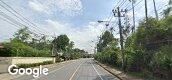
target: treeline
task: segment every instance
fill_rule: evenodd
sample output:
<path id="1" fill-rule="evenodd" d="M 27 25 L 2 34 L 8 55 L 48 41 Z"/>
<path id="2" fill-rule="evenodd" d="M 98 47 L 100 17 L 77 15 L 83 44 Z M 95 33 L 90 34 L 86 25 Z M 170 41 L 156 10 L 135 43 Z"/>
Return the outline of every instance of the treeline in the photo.
<path id="1" fill-rule="evenodd" d="M 66 36 L 68 35 L 61 35 L 54 39 L 49 38 L 49 37 L 44 35 L 40 36 L 29 31 L 27 27 L 26 27 L 19 29 L 14 35 L 14 37 L 10 39 L 10 41 L 2 43 L 3 48 L 0 49 L 0 56 L 3 57 L 43 57 L 58 56 L 59 59 L 61 59 L 63 58 L 64 60 L 69 59 L 75 59 L 83 57 L 87 57 L 91 56 L 85 51 L 77 48 L 74 48 L 74 42 L 70 41 L 70 39 Z M 61 54 L 63 55 L 60 55 Z"/>
<path id="2" fill-rule="evenodd" d="M 166 17 L 160 20 L 156 20 L 156 19 L 150 17 L 148 20 L 147 24 L 145 24 L 145 20 L 140 21 L 138 28 L 135 33 L 132 34 L 127 37 L 124 43 L 125 44 L 124 49 L 124 71 L 129 72 L 137 72 L 137 76 L 139 73 L 141 77 L 151 80 L 163 79 L 168 80 L 172 79 L 172 16 L 166 16 Z M 94 57 L 97 60 L 103 63 L 109 64 L 119 68 L 122 68 L 122 55 L 119 47 L 118 46 L 119 40 L 115 39 L 112 34 L 108 31 L 106 31 L 100 38 L 100 39 L 97 45 L 97 52 Z M 144 26 L 147 25 L 147 27 Z"/>
<path id="3" fill-rule="evenodd" d="M 61 59 L 68 60 L 73 59 L 84 58 L 88 58 L 92 56 L 87 52 L 78 48 L 74 48 L 74 42 L 73 41 L 69 41 L 71 40 L 66 36 L 68 35 L 61 35 L 57 37 L 52 41 L 53 46 L 52 44 L 52 46 L 53 50 L 52 48 L 53 52 L 53 56 L 56 56 L 57 58 L 58 59 L 63 58 Z"/>
<path id="4" fill-rule="evenodd" d="M 6 42 L 3 42 L 2 44 L 4 48 L 0 49 L 0 56 L 7 57 L 12 57 L 10 56 L 15 57 L 39 57 L 37 56 L 42 57 L 51 56 L 50 51 L 51 53 L 51 41 L 47 40 L 45 35 L 41 37 L 37 35 L 30 32 L 27 27 L 25 27 L 20 29 L 15 33 L 13 38 L 10 38 L 10 41 Z"/>

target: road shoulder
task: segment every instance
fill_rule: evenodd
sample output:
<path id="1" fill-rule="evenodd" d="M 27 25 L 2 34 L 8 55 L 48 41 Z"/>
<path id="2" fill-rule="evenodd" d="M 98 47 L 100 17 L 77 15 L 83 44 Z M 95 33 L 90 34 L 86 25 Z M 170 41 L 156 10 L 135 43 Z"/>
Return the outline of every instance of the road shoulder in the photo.
<path id="1" fill-rule="evenodd" d="M 144 80 L 142 79 L 130 76 L 121 71 L 111 67 L 105 64 L 103 64 L 95 60 L 94 60 L 96 63 L 106 70 L 113 75 L 117 77 L 121 80 Z"/>

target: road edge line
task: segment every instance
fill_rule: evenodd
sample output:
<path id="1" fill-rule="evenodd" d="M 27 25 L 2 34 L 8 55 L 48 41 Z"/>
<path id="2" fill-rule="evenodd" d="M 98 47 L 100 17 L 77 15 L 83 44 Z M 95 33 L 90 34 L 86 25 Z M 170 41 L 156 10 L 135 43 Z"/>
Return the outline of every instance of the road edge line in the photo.
<path id="1" fill-rule="evenodd" d="M 101 79 L 102 80 L 103 80 L 103 79 L 100 74 L 97 70 L 93 64 L 92 65 L 92 66 L 98 75 Z"/>
<path id="2" fill-rule="evenodd" d="M 116 74 L 115 74 L 104 67 L 100 64 L 99 63 L 98 61 L 94 60 L 98 65 L 110 73 L 116 77 L 121 80 L 124 80 Z"/>

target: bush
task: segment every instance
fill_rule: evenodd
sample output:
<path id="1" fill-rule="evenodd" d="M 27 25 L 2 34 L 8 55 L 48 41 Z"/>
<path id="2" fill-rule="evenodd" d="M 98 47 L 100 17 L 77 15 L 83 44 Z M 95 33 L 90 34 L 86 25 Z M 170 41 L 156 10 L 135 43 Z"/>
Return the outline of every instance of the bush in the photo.
<path id="1" fill-rule="evenodd" d="M 143 54 L 144 51 L 140 50 L 135 50 L 137 51 L 128 53 L 127 58 L 127 67 L 129 71 L 134 71 L 139 72 L 137 71 L 142 71 L 144 63 L 144 59 Z"/>
<path id="2" fill-rule="evenodd" d="M 9 43 L 4 43 L 4 48 L 5 46 L 4 50 L 0 50 L 0 53 L 2 53 L 0 56 L 4 56 L 4 55 L 8 56 L 12 56 L 17 57 L 15 56 L 20 57 L 44 57 L 51 56 L 50 53 L 50 51 L 48 50 L 40 50 L 33 48 L 22 42 L 17 40 L 13 40 Z M 6 53 L 3 53 L 4 52 Z"/>
<path id="3" fill-rule="evenodd" d="M 118 57 L 118 50 L 112 50 L 108 48 L 107 48 L 102 52 L 100 52 L 94 55 L 94 58 L 99 61 L 103 63 L 106 63 L 112 65 L 116 65 L 121 62 L 117 61 L 119 60 Z"/>
<path id="4" fill-rule="evenodd" d="M 162 78 L 171 79 L 172 77 L 172 53 L 171 55 L 172 49 L 172 45 L 166 45 L 168 46 L 164 46 L 159 49 L 159 51 L 154 54 L 152 62 L 151 61 L 150 66 L 155 75 L 161 77 Z"/>
<path id="5" fill-rule="evenodd" d="M 41 63 L 26 64 L 18 64 L 16 65 L 20 68 L 23 68 L 34 67 L 42 65 L 53 64 L 53 62 L 51 61 L 45 61 Z"/>

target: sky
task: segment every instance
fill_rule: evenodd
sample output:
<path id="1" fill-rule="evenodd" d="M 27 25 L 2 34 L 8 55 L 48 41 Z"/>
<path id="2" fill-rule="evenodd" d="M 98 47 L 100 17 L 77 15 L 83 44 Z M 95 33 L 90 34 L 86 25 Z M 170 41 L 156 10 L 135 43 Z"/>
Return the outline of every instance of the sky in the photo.
<path id="1" fill-rule="evenodd" d="M 106 28 L 104 23 L 99 23 L 96 21 L 101 20 L 109 21 L 113 15 L 111 10 L 115 8 L 125 0 L 1 0 L 3 1 L 10 6 L 21 15 L 36 25 L 36 28 L 34 28 L 28 24 L 24 22 L 19 18 L 12 14 L 4 8 L 5 7 L 0 6 L 0 42 L 6 41 L 10 40 L 8 39 L 13 36 L 13 35 L 20 27 L 21 26 L 17 27 L 7 22 L 6 21 L 4 17 L 1 15 L 5 14 L 9 16 L 19 22 L 28 26 L 30 30 L 34 32 L 35 33 L 48 35 L 53 36 L 57 36 L 61 34 L 67 34 L 71 41 L 74 41 L 75 45 L 75 47 L 86 50 L 90 53 L 93 53 L 93 50 L 98 39 L 98 38 Z M 144 0 L 137 0 L 135 4 L 135 5 L 138 4 L 135 8 L 136 20 L 136 25 L 138 25 L 139 21 L 144 18 Z M 160 17 L 162 15 L 161 13 L 163 9 L 165 9 L 168 2 L 168 0 L 155 0 L 157 5 L 157 9 Z M 148 0 L 148 15 L 154 17 L 155 17 L 154 11 L 153 4 L 152 0 Z M 125 9 L 125 8 L 129 9 L 131 8 L 131 4 L 129 1 L 125 1 L 127 2 L 121 6 L 121 9 Z M 111 25 L 116 29 L 114 33 L 114 37 L 118 37 L 118 26 L 114 24 L 114 25 Z M 132 11 L 130 11 L 126 14 L 130 16 L 129 17 L 131 25 L 132 25 Z M 111 21 L 112 21 L 112 24 L 116 21 L 117 21 L 117 18 L 113 17 Z M 0 0 L 0 5 L 6 6 L 1 2 Z"/>

